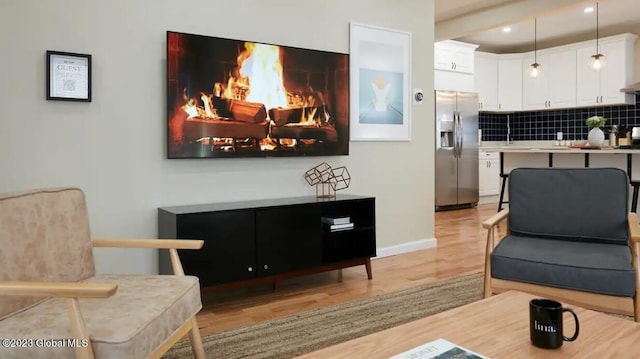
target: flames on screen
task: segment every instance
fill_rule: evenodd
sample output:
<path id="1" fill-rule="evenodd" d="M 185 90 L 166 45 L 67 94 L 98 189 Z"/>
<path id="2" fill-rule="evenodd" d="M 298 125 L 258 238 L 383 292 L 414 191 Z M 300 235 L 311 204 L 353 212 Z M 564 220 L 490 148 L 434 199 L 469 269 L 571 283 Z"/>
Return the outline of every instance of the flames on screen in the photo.
<path id="1" fill-rule="evenodd" d="M 227 82 L 215 82 L 209 94 L 201 92 L 198 97 L 189 97 L 185 88 L 183 95 L 185 102 L 181 109 L 188 114 L 188 118 L 218 119 L 222 118 L 213 104 L 213 97 L 260 103 L 264 104 L 267 110 L 275 108 L 303 108 L 302 114 L 298 123 L 286 124 L 290 126 L 320 126 L 329 122 L 330 116 L 326 109 L 323 93 L 310 88 L 293 91 L 285 89 L 280 46 L 245 42 L 244 49 L 237 57 L 237 67 L 229 74 Z M 268 138 L 261 145 L 265 150 L 276 144 Z"/>

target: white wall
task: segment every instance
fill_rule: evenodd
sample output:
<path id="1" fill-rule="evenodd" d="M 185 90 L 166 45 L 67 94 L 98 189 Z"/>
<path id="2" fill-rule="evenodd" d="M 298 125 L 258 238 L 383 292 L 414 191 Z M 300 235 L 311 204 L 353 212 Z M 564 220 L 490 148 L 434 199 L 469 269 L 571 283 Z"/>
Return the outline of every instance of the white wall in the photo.
<path id="1" fill-rule="evenodd" d="M 634 61 L 635 59 L 634 76 L 634 82 L 640 82 L 640 39 L 637 39 L 635 45 L 635 56 Z M 637 35 L 640 36 L 640 25 L 633 30 L 631 32 Z"/>
<path id="2" fill-rule="evenodd" d="M 87 194 L 93 237 L 152 238 L 157 237 L 156 220 L 157 207 L 161 206 L 313 194 L 314 190 L 303 181 L 303 172 L 321 162 L 347 166 L 353 178 L 348 193 L 377 196 L 378 247 L 382 248 L 434 237 L 433 194 L 433 11 L 432 1 L 413 0 L 345 1 L 248 0 L 222 1 L 198 0 L 179 1 L 161 0 L 80 0 L 72 1 L 0 0 L 0 162 L 1 166 L 0 193 L 39 187 L 80 186 Z M 409 31 L 413 33 L 412 85 L 426 90 L 424 105 L 413 106 L 412 142 L 351 142 L 349 157 L 193 160 L 166 160 L 165 155 L 165 102 L 166 30 L 244 39 L 330 51 L 349 52 L 349 21 Z M 93 103 L 74 103 L 45 100 L 45 50 L 93 54 Z M 100 250 L 95 252 L 99 272 L 155 273 L 157 268 L 157 253 L 151 250 Z"/>

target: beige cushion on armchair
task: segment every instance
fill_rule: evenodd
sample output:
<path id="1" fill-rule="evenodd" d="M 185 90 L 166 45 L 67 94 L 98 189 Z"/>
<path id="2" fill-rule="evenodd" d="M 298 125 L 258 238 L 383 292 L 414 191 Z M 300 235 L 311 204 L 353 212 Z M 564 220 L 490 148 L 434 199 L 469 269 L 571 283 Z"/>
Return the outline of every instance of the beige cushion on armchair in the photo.
<path id="1" fill-rule="evenodd" d="M 53 189 L 5 195 L 0 195 L 0 281 L 29 281 L 74 282 L 90 278 L 95 274 L 89 225 L 83 192 L 76 189 Z M 45 299 L 41 297 L 30 297 L 0 296 L 0 319 L 9 314 L 28 307 Z"/>
<path id="2" fill-rule="evenodd" d="M 199 281 L 196 277 L 180 275 L 169 276 L 151 275 L 95 275 L 90 234 L 84 195 L 78 188 L 64 188 L 43 190 L 0 196 L 0 338 L 34 339 L 33 346 L 29 348 L 8 348 L 0 345 L 0 358 L 74 358 L 74 348 L 40 348 L 38 339 L 74 338 L 69 313 L 69 298 L 3 295 L 3 285 L 12 281 L 47 282 L 113 283 L 118 285 L 116 293 L 109 298 L 80 298 L 78 303 L 95 358 L 144 358 L 160 355 L 163 347 L 169 346 L 189 330 L 200 340 L 195 316 L 201 308 Z M 194 344 L 196 356 L 202 355 L 201 342 Z"/>

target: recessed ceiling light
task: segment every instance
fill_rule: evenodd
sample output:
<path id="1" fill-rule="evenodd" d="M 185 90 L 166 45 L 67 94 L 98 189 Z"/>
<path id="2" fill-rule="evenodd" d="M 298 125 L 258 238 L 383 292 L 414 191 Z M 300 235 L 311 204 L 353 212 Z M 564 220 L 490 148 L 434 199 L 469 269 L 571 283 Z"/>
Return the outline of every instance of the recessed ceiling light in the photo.
<path id="1" fill-rule="evenodd" d="M 588 7 L 584 9 L 584 13 L 590 13 L 594 12 L 594 7 L 590 7 L 592 6 Z"/>
<path id="2" fill-rule="evenodd" d="M 507 33 L 511 32 L 512 28 L 511 30 L 511 27 L 505 27 L 501 30 L 505 33 Z"/>

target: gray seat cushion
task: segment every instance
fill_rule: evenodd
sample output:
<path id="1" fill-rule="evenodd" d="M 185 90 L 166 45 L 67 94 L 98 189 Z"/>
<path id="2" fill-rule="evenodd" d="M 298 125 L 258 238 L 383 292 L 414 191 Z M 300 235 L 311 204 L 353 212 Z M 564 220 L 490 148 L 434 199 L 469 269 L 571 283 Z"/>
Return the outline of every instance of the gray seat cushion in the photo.
<path id="1" fill-rule="evenodd" d="M 635 273 L 632 264 L 631 250 L 629 246 L 547 239 L 515 235 L 507 235 L 496 247 L 491 255 L 491 273 L 494 278 L 517 281 L 535 284 L 576 290 L 625 297 L 633 297 L 635 293 Z"/>
<path id="2" fill-rule="evenodd" d="M 560 239 L 585 242 L 610 243 L 627 246 L 629 237 L 627 225 L 629 181 L 625 171 L 615 168 L 518 168 L 511 171 L 509 178 L 509 215 L 508 222 L 510 233 L 518 235 Z"/>

